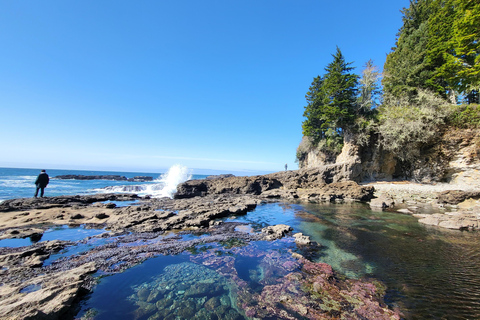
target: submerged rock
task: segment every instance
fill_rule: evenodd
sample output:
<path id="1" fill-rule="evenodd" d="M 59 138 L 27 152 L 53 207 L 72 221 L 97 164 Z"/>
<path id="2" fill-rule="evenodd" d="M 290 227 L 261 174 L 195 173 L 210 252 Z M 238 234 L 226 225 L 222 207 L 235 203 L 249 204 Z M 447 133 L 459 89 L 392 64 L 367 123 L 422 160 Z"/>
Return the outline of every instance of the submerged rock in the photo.
<path id="1" fill-rule="evenodd" d="M 264 233 L 267 234 L 266 239 L 268 240 L 272 240 L 279 239 L 283 237 L 289 232 L 293 230 L 293 228 L 287 225 L 281 224 L 277 225 L 271 226 L 266 227 L 261 230 L 263 234 Z"/>
<path id="2" fill-rule="evenodd" d="M 341 280 L 337 278 L 331 267 L 324 263 L 315 263 L 307 260 L 298 254 L 290 254 L 278 251 L 263 251 L 250 246 L 235 249 L 235 257 L 227 255 L 217 255 L 211 251 L 192 257 L 193 261 L 209 266 L 228 279 L 230 296 L 234 297 L 235 304 L 244 317 L 260 319 L 400 319 L 400 315 L 386 307 L 382 300 L 386 288 L 379 282 L 371 282 L 351 279 Z M 251 261 L 256 261 L 257 265 L 249 265 L 249 277 L 239 275 L 246 272 L 241 270 L 246 268 L 245 257 L 250 257 Z M 263 276 L 257 278 L 252 270 L 260 270 Z M 239 264 L 234 261 L 240 259 Z"/>
<path id="3" fill-rule="evenodd" d="M 210 319 L 213 317 L 217 319 L 243 319 L 240 313 L 233 309 L 229 294 L 230 294 L 228 279 L 217 272 L 200 264 L 188 262 L 184 262 L 178 264 L 170 265 L 164 268 L 162 273 L 148 282 L 143 283 L 134 288 L 135 294 L 129 297 L 138 307 L 134 314 L 141 317 L 149 316 L 149 319 L 163 319 L 166 317 L 185 319 L 195 318 L 203 318 Z M 158 292 L 161 294 L 156 294 L 152 299 L 152 292 Z M 148 299 L 148 303 L 143 302 Z"/>
<path id="4" fill-rule="evenodd" d="M 298 244 L 303 245 L 310 245 L 311 243 L 310 237 L 308 236 L 306 236 L 301 233 L 297 233 L 292 236 L 295 238 L 295 242 Z"/>

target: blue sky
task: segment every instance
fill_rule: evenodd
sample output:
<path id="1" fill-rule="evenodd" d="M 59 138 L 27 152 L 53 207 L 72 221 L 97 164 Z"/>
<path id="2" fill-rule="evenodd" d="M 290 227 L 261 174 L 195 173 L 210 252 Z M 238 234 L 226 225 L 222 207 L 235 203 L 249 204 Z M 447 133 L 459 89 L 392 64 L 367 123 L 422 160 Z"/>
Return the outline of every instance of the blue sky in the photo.
<path id="1" fill-rule="evenodd" d="M 338 45 L 348 62 L 354 62 L 358 75 L 369 58 L 381 68 L 402 24 L 400 10 L 408 4 L 408 0 L 288 1 L 279 0 L 233 1 L 218 0 L 166 1 L 44 1 L 0 1 L 0 115 L 0 166 L 68 169 L 91 169 L 160 172 L 175 164 L 182 164 L 200 173 L 208 169 L 249 174 L 282 170 L 286 162 L 294 170 L 296 149 L 302 137 L 301 128 L 306 93 L 314 77 L 323 73 Z"/>

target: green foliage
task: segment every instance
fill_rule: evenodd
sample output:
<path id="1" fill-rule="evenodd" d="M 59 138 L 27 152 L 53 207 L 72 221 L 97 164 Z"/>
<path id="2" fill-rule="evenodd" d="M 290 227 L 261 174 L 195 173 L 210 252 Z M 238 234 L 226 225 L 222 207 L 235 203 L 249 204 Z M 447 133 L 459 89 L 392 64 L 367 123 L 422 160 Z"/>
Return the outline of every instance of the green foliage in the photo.
<path id="1" fill-rule="evenodd" d="M 380 104 L 380 99 L 381 91 L 379 86 L 380 74 L 377 67 L 374 65 L 372 60 L 369 60 L 362 71 L 362 74 L 359 81 L 359 95 L 357 99 L 357 105 L 356 118 L 354 119 L 354 123 L 351 130 L 354 135 L 355 143 L 362 146 L 365 146 L 369 144 L 371 135 L 375 133 L 378 113 L 378 107 Z"/>
<path id="2" fill-rule="evenodd" d="M 387 57 L 384 67 L 384 77 L 382 82 L 385 93 L 397 96 L 406 92 L 414 96 L 418 88 L 428 88 L 436 92 L 437 88 L 433 88 L 426 82 L 431 76 L 434 68 L 426 59 L 426 54 L 428 39 L 428 19 L 430 12 L 429 0 L 419 0 L 417 1 L 411 1 L 410 7 L 403 10 L 403 25 L 399 32 L 396 44 L 392 51 Z"/>
<path id="3" fill-rule="evenodd" d="M 358 76 L 349 72 L 354 69 L 348 66 L 352 63 L 347 63 L 338 46 L 336 53 L 333 57 L 333 61 L 325 68 L 326 74 L 323 76 L 317 76 L 313 81 L 306 95 L 306 99 L 308 104 L 305 108 L 304 114 L 305 120 L 302 125 L 303 135 L 312 138 L 314 142 L 326 150 L 334 152 L 339 152 L 343 143 L 343 132 L 353 124 L 355 118 L 357 83 Z"/>
<path id="4" fill-rule="evenodd" d="M 404 9 L 403 25 L 399 32 L 396 44 L 392 51 L 387 57 L 384 67 L 384 74 L 383 85 L 386 93 L 398 96 L 407 92 L 414 96 L 419 88 L 435 92 L 455 103 L 457 93 L 468 97 L 469 103 L 479 98 L 477 93 L 480 89 L 480 3 L 476 0 L 416 0 L 410 2 L 409 8 Z"/>
<path id="5" fill-rule="evenodd" d="M 433 93 L 419 89 L 418 95 L 413 97 L 406 93 L 400 96 L 386 95 L 384 98 L 384 102 L 380 109 L 378 132 L 381 137 L 381 143 L 384 149 L 392 152 L 401 160 L 407 162 L 412 162 L 415 158 L 419 156 L 421 148 L 433 142 L 439 137 L 442 127 L 453 111 L 450 104 Z"/>
<path id="6" fill-rule="evenodd" d="M 427 57 L 436 67 L 435 71 L 430 81 L 443 84 L 446 90 L 454 91 L 467 94 L 473 91 L 479 91 L 480 85 L 480 2 L 469 0 L 436 0 L 432 2 L 436 9 L 430 18 L 429 39 Z"/>
<path id="7" fill-rule="evenodd" d="M 476 104 L 462 104 L 464 105 L 457 106 L 449 117 L 448 120 L 448 125 L 459 128 L 480 128 L 480 105 Z"/>

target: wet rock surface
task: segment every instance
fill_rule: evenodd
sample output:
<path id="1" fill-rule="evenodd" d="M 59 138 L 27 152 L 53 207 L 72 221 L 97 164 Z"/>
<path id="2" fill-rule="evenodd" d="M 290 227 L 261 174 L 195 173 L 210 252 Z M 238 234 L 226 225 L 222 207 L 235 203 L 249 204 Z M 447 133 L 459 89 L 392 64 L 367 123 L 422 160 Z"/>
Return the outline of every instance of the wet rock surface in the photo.
<path id="1" fill-rule="evenodd" d="M 370 202 L 370 206 L 374 211 L 384 210 L 413 215 L 423 224 L 447 229 L 460 230 L 479 230 L 480 224 L 480 192 L 466 185 L 432 184 L 421 184 L 404 181 L 386 182 L 369 185 L 375 188 L 375 197 Z"/>
<path id="2" fill-rule="evenodd" d="M 0 248 L 0 261 L 2 265 L 0 272 L 0 319 L 70 319 L 77 301 L 91 290 L 95 283 L 94 275 L 107 275 L 121 272 L 148 259 L 161 255 L 177 254 L 210 243 L 248 243 L 252 241 L 278 239 L 285 236 L 290 237 L 290 226 L 285 226 L 269 231 L 257 233 L 236 231 L 242 223 L 223 222 L 218 219 L 247 213 L 263 202 L 274 201 L 278 197 L 289 199 L 302 199 L 313 202 L 368 201 L 373 195 L 373 188 L 361 186 L 353 182 L 341 181 L 329 183 L 328 172 L 311 170 L 307 172 L 288 172 L 256 177 L 225 177 L 187 182 L 180 186 L 177 199 L 140 197 L 133 194 L 107 194 L 6 200 L 0 204 L 0 239 L 29 237 L 39 235 L 52 225 L 85 226 L 105 229 L 104 233 L 93 238 L 106 241 L 84 252 L 73 254 L 45 263 L 53 255 L 81 243 L 88 243 L 92 238 L 76 241 L 48 241 L 17 248 Z M 342 314 L 353 319 L 396 319 L 396 315 L 381 303 L 381 293 L 366 283 L 339 283 L 331 270 L 323 273 L 331 282 L 321 280 L 320 271 L 314 276 L 318 278 L 313 283 L 308 272 L 298 273 L 306 263 L 301 257 L 290 258 L 287 263 L 278 257 L 266 257 L 264 253 L 256 253 L 257 258 L 272 266 L 252 271 L 254 280 L 239 276 L 229 255 L 217 256 L 210 251 L 208 266 L 218 272 L 218 288 L 213 290 L 209 284 L 185 283 L 185 288 L 177 290 L 186 300 L 172 309 L 168 291 L 161 292 L 160 287 L 139 286 L 133 299 L 138 307 L 138 318 L 148 315 L 154 319 L 182 318 L 205 313 L 205 317 L 215 314 L 218 319 L 268 318 L 295 319 L 299 316 L 309 319 L 324 318 L 337 318 Z M 320 289 L 326 283 L 332 294 L 328 304 L 316 303 L 309 305 L 298 301 L 326 301 L 327 287 Z M 281 282 L 267 282 L 264 272 L 283 275 Z M 300 245 L 309 246 L 310 240 L 301 234 L 295 236 Z M 138 201 L 135 205 L 120 207 L 110 201 Z M 218 294 L 214 296 L 203 295 L 204 285 Z M 263 286 L 262 292 L 257 285 L 252 288 L 247 285 L 251 280 Z M 236 305 L 232 304 L 231 296 L 235 297 Z M 229 287 L 222 279 L 229 279 Z M 309 286 L 317 289 L 304 291 Z M 171 309 L 180 310 L 171 315 Z M 192 261 L 198 265 L 206 262 Z M 175 235 L 167 234 L 174 229 Z"/>
<path id="3" fill-rule="evenodd" d="M 338 178 L 334 178 L 328 168 L 314 168 L 301 170 L 280 172 L 262 176 L 246 177 L 220 177 L 216 179 L 190 180 L 179 185 L 175 197 L 177 199 L 191 198 L 201 196 L 221 194 L 245 194 L 258 195 L 265 198 L 299 199 L 314 202 L 363 201 L 368 201 L 373 198 L 374 188 L 367 186 L 360 186 L 356 182 L 345 179 Z"/>
<path id="4" fill-rule="evenodd" d="M 7 200 L 0 203 L 0 212 L 19 211 L 21 210 L 36 209 L 61 208 L 62 206 L 69 207 L 77 206 L 84 207 L 97 202 L 114 201 L 126 201 L 139 199 L 140 197 L 135 194 L 97 194 L 93 195 L 85 195 L 48 197 L 34 198 L 23 198 Z"/>

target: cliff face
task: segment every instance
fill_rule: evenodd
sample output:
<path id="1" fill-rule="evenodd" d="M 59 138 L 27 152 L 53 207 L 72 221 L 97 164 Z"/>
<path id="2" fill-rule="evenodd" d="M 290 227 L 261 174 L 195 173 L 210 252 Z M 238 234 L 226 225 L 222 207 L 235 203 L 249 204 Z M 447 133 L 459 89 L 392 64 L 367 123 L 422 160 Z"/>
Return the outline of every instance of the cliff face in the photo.
<path id="1" fill-rule="evenodd" d="M 307 152 L 299 163 L 299 168 L 312 168 L 335 164 L 344 167 L 349 172 L 345 173 L 352 180 L 359 182 L 363 181 L 382 180 L 405 179 L 426 183 L 443 182 L 458 184 L 480 185 L 480 130 L 466 129 L 447 130 L 435 144 L 420 147 L 420 156 L 412 163 L 406 163 L 402 161 L 393 154 L 384 150 L 378 142 L 378 137 L 372 137 L 368 146 L 360 146 L 355 143 L 355 136 L 345 135 L 343 150 L 338 156 L 333 157 L 322 152 L 317 149 L 313 149 Z"/>

